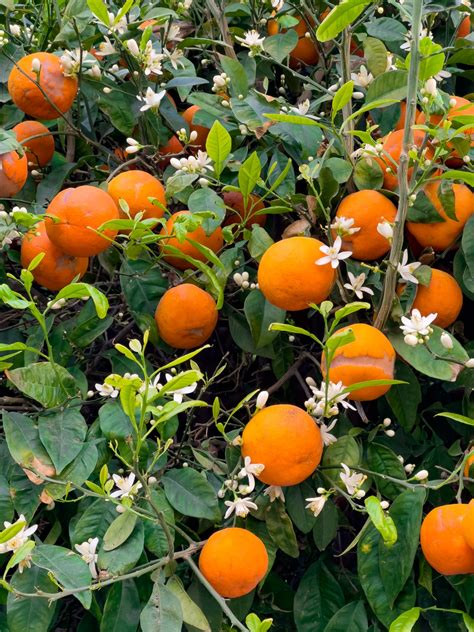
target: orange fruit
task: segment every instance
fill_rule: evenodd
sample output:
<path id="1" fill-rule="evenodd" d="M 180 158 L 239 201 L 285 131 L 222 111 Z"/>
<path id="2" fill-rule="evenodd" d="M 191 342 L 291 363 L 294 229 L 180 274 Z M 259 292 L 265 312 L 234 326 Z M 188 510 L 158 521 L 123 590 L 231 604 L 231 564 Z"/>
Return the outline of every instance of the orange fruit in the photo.
<path id="1" fill-rule="evenodd" d="M 394 371 L 395 351 L 389 340 L 383 333 L 373 326 L 361 323 L 357 323 L 340 329 L 335 333 L 340 333 L 351 329 L 355 337 L 353 341 L 338 348 L 334 354 L 329 371 L 329 378 L 333 383 L 341 382 L 347 387 L 357 383 L 372 380 L 393 379 Z M 378 386 L 369 386 L 355 390 L 349 394 L 349 399 L 357 401 L 369 401 L 379 398 L 390 389 L 390 385 L 382 385 Z M 324 378 L 327 372 L 325 355 L 323 355 L 321 367 Z"/>
<path id="2" fill-rule="evenodd" d="M 242 193 L 235 191 L 223 192 L 223 199 L 226 206 L 234 210 L 236 213 L 230 213 L 225 222 L 225 225 L 244 223 L 245 227 L 250 228 L 254 224 L 264 227 L 267 217 L 265 214 L 255 214 L 259 211 L 263 210 L 265 206 L 263 202 L 257 195 L 250 194 L 247 200 L 246 208 L 244 208 L 244 199 Z"/>
<path id="3" fill-rule="evenodd" d="M 184 210 L 175 213 L 170 217 L 160 234 L 163 235 L 170 235 L 170 237 L 160 241 L 159 245 L 163 253 L 165 261 L 177 268 L 182 270 L 190 268 L 194 268 L 194 265 L 181 258 L 172 254 L 167 254 L 167 247 L 170 246 L 179 250 L 184 254 L 205 263 L 208 259 L 192 244 L 188 240 L 192 240 L 208 248 L 216 253 L 221 250 L 223 243 L 223 237 L 221 228 L 219 227 L 208 236 L 204 229 L 200 226 L 195 230 L 187 233 L 184 241 L 179 241 L 177 237 L 173 235 L 174 224 L 177 218 L 184 215 L 191 215 L 190 211 Z"/>
<path id="4" fill-rule="evenodd" d="M 160 336 L 168 345 L 178 349 L 190 349 L 198 347 L 205 343 L 212 334 L 216 326 L 218 318 L 218 313 L 215 301 L 209 293 L 194 285 L 187 283 L 166 290 L 159 302 L 155 314 L 155 319 Z"/>
<path id="5" fill-rule="evenodd" d="M 474 472 L 472 477 L 471 474 L 470 476 L 471 470 L 472 466 L 473 468 L 474 462 L 474 452 L 471 452 L 465 464 L 464 471 L 464 475 L 465 477 L 474 478 Z"/>
<path id="6" fill-rule="evenodd" d="M 264 577 L 268 569 L 268 555 L 264 543 L 256 535 L 245 529 L 232 527 L 223 529 L 212 534 L 205 544 L 200 554 L 199 567 L 203 575 L 216 591 L 224 598 L 236 598 L 247 594 L 253 590 Z"/>
<path id="7" fill-rule="evenodd" d="M 464 538 L 466 542 L 473 552 L 474 554 L 474 500 L 471 500 L 467 506 L 467 510 L 461 525 L 461 531 Z"/>
<path id="8" fill-rule="evenodd" d="M 320 430 L 311 416 L 301 408 L 291 405 L 280 404 L 270 406 L 259 411 L 245 426 L 242 436 L 242 457 L 249 457 L 252 463 L 265 465 L 264 469 L 256 478 L 269 485 L 290 486 L 299 484 L 312 474 L 320 463 L 323 446 Z"/>
<path id="9" fill-rule="evenodd" d="M 417 287 L 416 296 L 414 301 L 412 307 L 418 309 L 423 316 L 436 312 L 437 317 L 432 324 L 445 328 L 452 324 L 457 318 L 461 310 L 463 302 L 463 296 L 461 288 L 453 276 L 441 270 L 436 269 L 432 269 L 430 283 L 426 286 L 419 284 Z"/>
<path id="10" fill-rule="evenodd" d="M 143 219 L 156 218 L 160 218 L 164 215 L 166 208 L 166 203 L 165 190 L 161 182 L 156 178 L 147 172 L 139 170 L 125 171 L 112 178 L 108 184 L 108 193 L 113 199 L 119 210 L 121 216 L 126 218 L 126 214 L 120 209 L 119 200 L 123 199 L 128 205 L 131 217 L 135 217 L 138 212 L 144 211 Z M 155 198 L 160 205 L 160 207 L 152 203 L 149 198 Z"/>
<path id="11" fill-rule="evenodd" d="M 13 101 L 18 108 L 33 118 L 50 120 L 55 119 L 69 110 L 77 94 L 78 88 L 78 80 L 74 77 L 65 77 L 62 70 L 60 59 L 51 53 L 39 52 L 24 56 L 11 71 L 8 80 L 8 90 Z M 32 65 L 34 59 L 38 59 L 41 65 L 39 73 L 33 72 Z M 44 97 L 43 92 L 47 94 L 49 101 Z M 38 87 L 37 82 L 44 92 Z"/>
<path id="12" fill-rule="evenodd" d="M 383 152 L 381 157 L 375 159 L 381 167 L 384 174 L 384 188 L 394 191 L 398 186 L 398 177 L 397 170 L 402 149 L 404 129 L 399 129 L 388 134 L 382 142 Z M 420 130 L 414 130 L 413 143 L 419 148 L 424 144 L 425 138 L 425 133 Z M 435 154 L 428 143 L 425 155 L 426 159 L 432 159 Z M 411 178 L 413 171 L 413 166 L 408 169 L 408 177 Z M 386 171 L 387 168 L 391 168 L 391 172 Z"/>
<path id="13" fill-rule="evenodd" d="M 341 201 L 336 214 L 336 218 L 345 218 L 354 220 L 352 228 L 359 228 L 358 232 L 348 235 L 341 235 L 343 241 L 341 249 L 352 252 L 352 257 L 357 260 L 368 261 L 380 258 L 390 250 L 390 242 L 377 231 L 377 225 L 385 220 L 391 223 L 395 221 L 397 209 L 391 201 L 378 191 L 368 190 L 362 190 L 350 194 Z M 333 229 L 333 235 L 338 234 Z"/>
<path id="14" fill-rule="evenodd" d="M 16 151 L 12 151 L 0 155 L 0 197 L 9 198 L 15 196 L 23 187 L 28 176 L 27 159 L 26 154 L 20 157 Z"/>
<path id="15" fill-rule="evenodd" d="M 462 232 L 465 224 L 469 218 L 474 212 L 474 194 L 465 184 L 453 184 L 453 189 L 455 201 L 455 213 L 458 221 L 449 218 L 445 212 L 438 194 L 440 181 L 428 183 L 424 188 L 424 192 L 444 221 L 432 223 L 425 223 L 407 222 L 406 226 L 408 231 L 417 241 L 423 247 L 431 247 L 437 252 L 441 252 L 450 247 Z"/>
<path id="16" fill-rule="evenodd" d="M 54 154 L 55 147 L 54 138 L 45 125 L 37 121 L 23 121 L 14 127 L 12 131 L 16 134 L 17 140 L 25 147 L 27 160 L 28 164 L 37 167 L 44 167 L 50 162 Z M 40 135 L 45 133 L 46 135 L 28 140 L 31 137 Z"/>
<path id="17" fill-rule="evenodd" d="M 461 22 L 458 28 L 456 36 L 456 39 L 461 38 L 465 38 L 470 34 L 471 30 L 471 22 L 470 17 L 468 14 Z"/>
<path id="18" fill-rule="evenodd" d="M 403 130 L 405 125 L 406 115 L 406 102 L 404 101 L 399 102 L 400 108 L 400 116 L 396 125 L 394 129 L 394 131 Z M 417 109 L 416 111 L 415 120 L 417 121 L 420 114 L 420 113 Z"/>
<path id="19" fill-rule="evenodd" d="M 324 256 L 320 249 L 324 244 L 318 240 L 310 237 L 296 236 L 273 243 L 265 252 L 260 262 L 258 270 L 258 281 L 260 289 L 268 301 L 274 305 L 283 309 L 294 311 L 307 309 L 310 303 L 318 304 L 325 300 L 329 295 L 336 279 L 336 272 L 329 264 L 317 265 L 316 261 Z"/>
<path id="20" fill-rule="evenodd" d="M 449 99 L 457 103 L 453 106 L 450 105 L 446 115 L 446 120 L 452 120 L 457 116 L 474 116 L 474 104 L 462 97 L 454 96 L 450 96 Z M 443 119 L 443 114 L 430 114 L 429 123 L 433 126 L 439 125 Z M 421 111 L 416 120 L 417 124 L 426 124 L 426 115 Z M 474 133 L 474 128 L 471 128 L 465 131 L 470 134 Z"/>
<path id="21" fill-rule="evenodd" d="M 474 549 L 469 546 L 463 534 L 463 522 L 468 514 L 468 504 L 452 504 L 437 507 L 428 513 L 423 521 L 420 532 L 420 540 L 423 553 L 428 563 L 442 575 L 450 575 L 474 573 Z M 470 527 L 474 533 L 474 522 L 471 522 Z"/>
<path id="22" fill-rule="evenodd" d="M 32 272 L 35 280 L 38 284 L 52 291 L 57 291 L 68 285 L 76 277 L 81 278 L 87 270 L 89 261 L 87 257 L 80 258 L 68 255 L 63 252 L 52 243 L 46 232 L 45 222 L 41 221 L 32 228 L 24 237 L 21 248 L 21 266 L 26 269 L 32 260 L 40 253 L 45 253 L 44 257 Z"/>
<path id="23" fill-rule="evenodd" d="M 305 65 L 315 65 L 319 59 L 319 52 L 312 38 L 308 38 L 304 35 L 308 30 L 308 25 L 302 17 L 298 17 L 298 23 L 293 28 L 296 32 L 298 36 L 298 41 L 296 45 L 289 55 L 291 60 L 290 64 L 292 68 L 301 62 Z M 279 26 L 277 20 L 269 20 L 268 25 L 268 31 L 269 35 L 276 35 L 279 31 Z M 314 27 L 315 23 L 314 18 L 308 17 L 310 24 Z M 288 29 L 283 29 L 281 33 L 285 33 Z"/>
<path id="24" fill-rule="evenodd" d="M 117 231 L 108 229 L 99 234 L 95 232 L 102 224 L 110 220 L 119 219 L 119 213 L 113 198 L 103 190 L 89 185 L 85 185 L 75 188 L 68 188 L 62 191 L 53 198 L 47 210 L 47 215 L 57 218 L 58 222 L 46 217 L 46 228 L 48 236 L 55 245 L 67 254 L 78 257 L 85 257 L 95 255 L 107 249 L 110 245 L 110 240 L 116 237 Z"/>
<path id="25" fill-rule="evenodd" d="M 182 115 L 183 118 L 187 123 L 191 132 L 196 130 L 197 138 L 191 143 L 204 151 L 208 134 L 210 130 L 205 126 L 193 123 L 194 116 L 201 108 L 196 105 L 192 105 L 183 112 Z"/>

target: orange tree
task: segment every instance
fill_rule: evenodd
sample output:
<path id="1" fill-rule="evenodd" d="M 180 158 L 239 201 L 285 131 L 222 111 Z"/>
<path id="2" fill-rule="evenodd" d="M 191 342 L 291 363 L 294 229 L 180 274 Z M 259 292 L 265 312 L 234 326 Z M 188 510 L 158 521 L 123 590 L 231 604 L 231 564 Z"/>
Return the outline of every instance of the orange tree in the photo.
<path id="1" fill-rule="evenodd" d="M 59 630 L 141 632 L 295 630 L 299 632 L 446 630 L 473 630 L 474 556 L 472 349 L 469 303 L 474 295 L 474 238 L 472 62 L 469 3 L 346 0 L 334 6 L 319 0 L 193 0 L 133 1 L 75 0 L 4 2 L 0 9 L 0 367 L 1 371 L 0 572 L 0 628 L 14 632 Z"/>

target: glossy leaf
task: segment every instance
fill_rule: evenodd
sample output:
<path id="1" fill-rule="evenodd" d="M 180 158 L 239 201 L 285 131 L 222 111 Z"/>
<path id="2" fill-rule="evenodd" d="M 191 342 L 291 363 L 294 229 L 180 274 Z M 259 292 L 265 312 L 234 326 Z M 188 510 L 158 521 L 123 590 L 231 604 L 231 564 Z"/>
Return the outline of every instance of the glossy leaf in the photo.
<path id="1" fill-rule="evenodd" d="M 217 498 L 214 490 L 204 477 L 194 470 L 190 468 L 183 468 L 181 469 L 171 469 L 166 472 L 162 479 L 167 499 L 174 508 L 184 515 L 200 518 L 215 519 L 218 511 Z"/>

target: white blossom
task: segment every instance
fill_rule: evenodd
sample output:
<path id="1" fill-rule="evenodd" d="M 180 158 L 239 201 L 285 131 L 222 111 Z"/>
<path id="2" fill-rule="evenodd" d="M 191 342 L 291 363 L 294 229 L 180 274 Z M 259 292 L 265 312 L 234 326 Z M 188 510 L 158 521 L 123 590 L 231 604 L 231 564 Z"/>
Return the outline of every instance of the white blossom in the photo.
<path id="1" fill-rule="evenodd" d="M 464 364 L 465 367 L 470 369 L 473 368 L 474 368 L 474 358 L 469 358 Z"/>
<path id="2" fill-rule="evenodd" d="M 174 48 L 173 51 L 169 51 L 167 48 L 163 48 L 164 54 L 163 59 L 171 64 L 171 65 L 176 71 L 180 67 L 184 67 L 184 63 L 183 60 L 184 54 L 182 50 L 178 48 Z"/>
<path id="3" fill-rule="evenodd" d="M 197 156 L 190 156 L 187 158 L 171 158 L 170 163 L 177 171 L 177 173 L 199 173 L 206 174 L 206 171 L 213 171 L 213 167 L 210 163 L 212 162 L 207 153 L 199 150 Z"/>
<path id="4" fill-rule="evenodd" d="M 367 294 L 372 295 L 375 293 L 369 288 L 364 286 L 366 279 L 365 273 L 362 273 L 357 276 L 348 271 L 349 281 L 351 282 L 343 284 L 345 288 L 353 291 L 357 298 L 362 299 L 364 291 Z"/>
<path id="5" fill-rule="evenodd" d="M 310 107 L 310 103 L 309 99 L 307 99 L 302 102 L 297 104 L 297 106 L 290 107 L 290 111 L 297 114 L 305 116 L 308 112 Z"/>
<path id="6" fill-rule="evenodd" d="M 99 540 L 98 536 L 94 538 L 90 538 L 86 541 L 80 544 L 76 544 L 75 548 L 79 553 L 84 561 L 88 564 L 91 575 L 93 578 L 97 578 L 98 574 L 96 564 L 98 557 L 96 551 L 98 544 Z"/>
<path id="7" fill-rule="evenodd" d="M 356 493 L 367 478 L 367 476 L 363 474 L 350 471 L 349 467 L 345 464 L 341 462 L 341 466 L 344 471 L 339 474 L 340 478 L 346 487 L 348 494 L 352 496 Z"/>
<path id="8" fill-rule="evenodd" d="M 263 43 L 266 37 L 261 37 L 257 30 L 250 30 L 245 33 L 243 38 L 236 36 L 236 40 L 240 42 L 243 46 L 249 48 L 250 50 L 249 56 L 253 57 L 260 53 L 263 49 Z"/>
<path id="9" fill-rule="evenodd" d="M 321 513 L 328 498 L 327 495 L 322 495 L 317 497 L 309 498 L 305 499 L 308 504 L 304 507 L 310 510 L 316 518 Z"/>
<path id="10" fill-rule="evenodd" d="M 345 401 L 349 394 L 348 392 L 343 393 L 345 387 L 341 381 L 337 383 L 329 382 L 327 388 L 326 394 L 326 383 L 322 382 L 319 389 L 312 378 L 307 378 L 307 383 L 314 396 L 305 402 L 305 406 L 311 414 L 318 418 L 323 416 L 328 418 L 337 415 L 339 411 L 338 408 L 339 403 L 345 409 L 356 410 L 349 402 Z"/>
<path id="11" fill-rule="evenodd" d="M 330 263 L 332 268 L 335 269 L 339 266 L 340 262 L 341 261 L 351 256 L 353 252 L 349 251 L 341 252 L 342 240 L 340 236 L 337 236 L 332 246 L 321 246 L 320 251 L 327 256 L 322 257 L 316 261 L 316 265 L 324 265 Z"/>
<path id="12" fill-rule="evenodd" d="M 341 216 L 336 216 L 332 224 L 331 223 L 331 227 L 336 233 L 336 234 L 342 237 L 348 236 L 360 231 L 360 227 L 353 226 L 355 222 L 354 218 L 348 218 Z"/>
<path id="13" fill-rule="evenodd" d="M 275 500 L 279 499 L 283 502 L 285 502 L 285 499 L 283 491 L 281 487 L 280 486 L 270 485 L 265 489 L 264 494 L 264 495 L 269 497 L 271 502 L 272 504 Z"/>
<path id="14" fill-rule="evenodd" d="M 153 91 L 152 87 L 148 87 L 146 91 L 145 96 L 138 95 L 137 99 L 144 102 L 144 105 L 140 109 L 141 112 L 145 111 L 149 109 L 157 109 L 161 101 L 166 94 L 165 89 L 157 93 Z"/>
<path id="15" fill-rule="evenodd" d="M 421 266 L 421 262 L 416 262 L 408 263 L 408 250 L 405 249 L 402 256 L 402 261 L 398 263 L 397 270 L 402 279 L 406 281 L 418 284 L 418 279 L 412 274 Z"/>
<path id="16" fill-rule="evenodd" d="M 338 419 L 334 419 L 329 426 L 323 423 L 320 424 L 319 429 L 320 427 L 321 437 L 324 445 L 327 446 L 337 442 L 337 438 L 329 432 L 335 427 Z"/>
<path id="17" fill-rule="evenodd" d="M 105 383 L 104 384 L 96 383 L 95 387 L 97 391 L 101 396 L 106 397 L 116 398 L 119 394 L 119 390 L 110 385 Z"/>
<path id="18" fill-rule="evenodd" d="M 251 463 L 251 459 L 248 455 L 244 459 L 244 465 L 239 472 L 237 476 L 240 479 L 247 477 L 249 484 L 246 493 L 249 493 L 253 491 L 255 487 L 255 477 L 258 477 L 263 471 L 265 467 L 264 464 L 259 464 Z"/>
<path id="19" fill-rule="evenodd" d="M 264 408 L 268 400 L 269 395 L 268 391 L 260 391 L 260 392 L 257 397 L 256 404 L 256 409 L 260 409 Z"/>
<path id="20" fill-rule="evenodd" d="M 13 36 L 18 37 L 21 35 L 21 26 L 17 24 L 11 24 L 9 28 L 10 32 Z"/>
<path id="21" fill-rule="evenodd" d="M 100 55 L 105 56 L 117 53 L 117 51 L 109 38 L 105 36 L 104 38 L 104 42 L 100 43 L 98 48 L 99 48 Z"/>
<path id="22" fill-rule="evenodd" d="M 4 523 L 5 529 L 9 528 L 20 523 L 26 523 L 21 527 L 20 531 L 5 542 L 0 544 L 0 553 L 15 552 L 29 540 L 30 536 L 36 532 L 38 525 L 33 525 L 27 528 L 25 515 L 21 514 L 20 513 L 18 520 L 13 523 L 6 521 Z"/>
<path id="23" fill-rule="evenodd" d="M 109 23 L 108 26 L 110 32 L 116 32 L 122 35 L 127 30 L 128 26 L 126 16 L 122 16 L 119 20 L 112 12 L 108 12 Z"/>
<path id="24" fill-rule="evenodd" d="M 445 331 L 443 331 L 440 337 L 440 340 L 442 345 L 445 349 L 449 350 L 453 349 L 454 343 L 452 337 Z"/>
<path id="25" fill-rule="evenodd" d="M 410 318 L 404 316 L 401 318 L 402 324 L 400 328 L 405 337 L 409 336 L 413 336 L 417 338 L 418 343 L 422 344 L 427 340 L 433 331 L 430 325 L 437 318 L 437 313 L 432 313 L 427 316 L 422 316 L 419 310 L 415 308 L 412 310 Z M 409 342 L 406 343 L 413 346 L 411 338 L 409 338 Z"/>
<path id="26" fill-rule="evenodd" d="M 377 231 L 380 235 L 384 237 L 391 243 L 393 239 L 393 224 L 386 220 L 382 220 L 384 221 L 379 222 L 377 226 Z"/>
<path id="27" fill-rule="evenodd" d="M 185 396 L 192 393 L 196 390 L 197 386 L 197 381 L 187 386 L 174 390 L 169 392 L 173 394 L 173 398 L 176 403 L 182 403 L 184 394 Z M 165 374 L 166 380 L 168 382 L 176 376 L 169 374 Z"/>
<path id="28" fill-rule="evenodd" d="M 374 76 L 368 71 L 365 65 L 361 65 L 358 73 L 351 73 L 351 78 L 353 82 L 354 80 L 355 85 L 359 86 L 363 88 L 367 88 L 370 83 L 374 80 Z"/>
<path id="29" fill-rule="evenodd" d="M 135 482 L 136 477 L 133 472 L 127 477 L 123 477 L 114 473 L 112 476 L 115 484 L 118 489 L 109 495 L 114 498 L 119 498 L 132 497 L 142 486 L 141 482 Z"/>
<path id="30" fill-rule="evenodd" d="M 228 518 L 235 512 L 236 516 L 240 517 L 245 518 L 251 510 L 257 510 L 258 507 L 250 498 L 246 497 L 244 498 L 238 498 L 233 501 L 225 501 L 225 504 L 228 508 L 225 514 L 224 519 Z"/>

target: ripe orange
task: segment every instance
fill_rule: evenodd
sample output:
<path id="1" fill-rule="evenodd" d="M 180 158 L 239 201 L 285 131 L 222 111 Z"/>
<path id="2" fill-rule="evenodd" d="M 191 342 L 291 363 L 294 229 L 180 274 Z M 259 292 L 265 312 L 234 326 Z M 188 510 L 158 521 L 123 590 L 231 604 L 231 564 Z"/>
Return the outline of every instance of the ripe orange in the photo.
<path id="1" fill-rule="evenodd" d="M 287 486 L 296 485 L 308 478 L 315 470 L 320 463 L 323 446 L 320 430 L 311 416 L 305 411 L 297 406 L 281 404 L 270 406 L 259 411 L 246 425 L 242 435 L 242 457 L 250 457 L 252 464 L 264 464 L 264 468 L 257 478 L 268 485 Z"/>
<path id="2" fill-rule="evenodd" d="M 197 131 L 197 138 L 191 143 L 204 151 L 208 134 L 210 130 L 205 126 L 193 123 L 194 116 L 201 108 L 196 105 L 192 105 L 183 112 L 182 115 L 183 119 L 187 122 L 191 131 Z"/>
<path id="3" fill-rule="evenodd" d="M 437 507 L 428 513 L 424 519 L 421 527 L 420 536 L 421 547 L 424 555 L 429 564 L 442 575 L 450 575 L 474 573 L 474 549 L 469 546 L 463 534 L 463 523 L 468 513 L 468 504 L 452 504 Z M 474 533 L 474 521 L 469 526 Z"/>
<path id="4" fill-rule="evenodd" d="M 352 251 L 352 258 L 363 261 L 368 261 L 380 258 L 390 250 L 390 242 L 377 231 L 377 225 L 385 220 L 391 223 L 395 220 L 397 210 L 394 204 L 387 198 L 377 191 L 369 190 L 362 190 L 348 195 L 341 201 L 336 214 L 337 218 L 345 218 L 354 220 L 353 228 L 359 228 L 360 230 L 350 235 L 342 235 L 343 244 L 342 250 Z M 333 234 L 336 237 L 336 231 L 332 230 Z"/>
<path id="5" fill-rule="evenodd" d="M 131 217 L 135 217 L 138 212 L 144 211 L 143 219 L 156 218 L 160 218 L 164 215 L 166 208 L 166 203 L 165 190 L 161 182 L 156 178 L 147 172 L 139 170 L 132 171 L 124 171 L 113 178 L 108 184 L 108 192 L 116 204 L 122 217 L 126 217 L 126 214 L 120 209 L 119 200 L 122 199 L 128 204 Z M 157 206 L 150 201 L 149 198 L 155 198 L 161 206 Z"/>
<path id="6" fill-rule="evenodd" d="M 257 195 L 250 194 L 248 198 L 246 208 L 244 208 L 244 201 L 243 196 L 240 192 L 234 191 L 223 192 L 223 199 L 226 206 L 235 210 L 235 213 L 230 213 L 225 222 L 225 225 L 244 223 L 245 227 L 249 228 L 254 224 L 264 227 L 267 217 L 265 214 L 255 214 L 259 211 L 263 210 L 265 206 L 263 202 Z"/>
<path id="7" fill-rule="evenodd" d="M 389 340 L 383 333 L 373 326 L 361 323 L 357 323 L 337 330 L 336 334 L 351 329 L 356 339 L 351 342 L 338 348 L 335 353 L 329 371 L 329 377 L 332 382 L 341 382 L 347 387 L 360 382 L 373 380 L 392 379 L 394 374 L 395 351 Z M 369 401 L 379 398 L 390 389 L 390 385 L 383 385 L 379 386 L 370 386 L 358 389 L 349 394 L 349 399 L 357 401 Z M 323 354 L 321 367 L 324 378 L 327 371 L 325 358 Z"/>
<path id="8" fill-rule="evenodd" d="M 467 506 L 467 510 L 462 522 L 461 531 L 464 538 L 466 542 L 473 552 L 474 554 L 474 500 L 471 500 Z"/>
<path id="9" fill-rule="evenodd" d="M 55 148 L 54 138 L 45 125 L 37 121 L 23 121 L 14 127 L 12 131 L 15 132 L 18 141 L 25 147 L 27 160 L 28 164 L 37 167 L 44 167 L 50 162 L 53 156 Z M 47 135 L 27 140 L 31 137 L 46 133 Z"/>
<path id="10" fill-rule="evenodd" d="M 394 129 L 394 131 L 403 130 L 404 128 L 406 117 L 406 101 L 402 101 L 399 103 L 400 107 L 400 116 L 396 125 Z M 418 116 L 420 115 L 420 111 L 416 110 L 415 120 L 418 120 Z"/>
<path id="11" fill-rule="evenodd" d="M 384 188 L 394 191 L 398 186 L 398 176 L 397 171 L 402 150 L 404 129 L 399 129 L 388 134 L 383 141 L 383 153 L 381 157 L 375 159 L 381 167 L 384 174 Z M 425 133 L 420 130 L 414 130 L 413 143 L 416 147 L 420 148 L 424 144 L 425 138 Z M 432 160 L 434 153 L 429 143 L 426 148 L 425 157 Z M 413 166 L 408 169 L 408 177 L 411 178 L 413 171 Z M 392 170 L 389 172 L 385 171 L 388 167 Z"/>
<path id="12" fill-rule="evenodd" d="M 474 194 L 465 184 L 454 184 L 453 189 L 455 200 L 455 212 L 458 222 L 448 217 L 445 212 L 438 194 L 440 181 L 428 183 L 425 187 L 424 192 L 434 206 L 444 221 L 432 223 L 423 223 L 407 222 L 406 226 L 408 231 L 417 241 L 423 247 L 431 247 L 437 252 L 441 252 L 451 246 L 462 232 L 465 224 L 471 215 L 474 214 Z"/>
<path id="13" fill-rule="evenodd" d="M 458 28 L 457 34 L 456 35 L 456 39 L 465 38 L 470 34 L 471 30 L 471 22 L 470 17 L 468 14 L 461 22 Z"/>
<path id="14" fill-rule="evenodd" d="M 432 269 L 430 282 L 428 286 L 418 285 L 415 298 L 412 307 L 418 309 L 423 316 L 436 312 L 437 316 L 433 324 L 445 328 L 452 324 L 457 318 L 461 310 L 463 302 L 463 297 L 462 290 L 453 276 L 441 270 Z"/>
<path id="15" fill-rule="evenodd" d="M 474 105 L 468 100 L 462 97 L 454 96 L 449 96 L 450 100 L 455 100 L 456 104 L 453 106 L 450 105 L 446 115 L 446 120 L 452 120 L 454 117 L 467 115 L 472 116 L 474 113 Z M 439 125 L 443 119 L 443 114 L 430 114 L 429 123 L 433 126 Z M 426 115 L 421 111 L 416 120 L 416 124 L 426 124 Z M 474 133 L 474 128 L 466 130 L 466 133 Z"/>
<path id="16" fill-rule="evenodd" d="M 464 471 L 464 475 L 465 477 L 474 478 L 474 471 L 473 472 L 471 477 L 470 473 L 471 475 L 471 467 L 474 470 L 474 450 L 469 456 L 465 464 Z"/>
<path id="17" fill-rule="evenodd" d="M 87 185 L 83 185 L 76 188 L 68 188 L 62 191 L 53 198 L 47 210 L 48 215 L 60 220 L 55 222 L 47 216 L 46 221 L 46 228 L 48 236 L 55 245 L 67 254 L 78 257 L 85 257 L 95 255 L 107 249 L 110 245 L 110 240 L 116 237 L 117 231 L 109 229 L 103 231 L 103 235 L 95 232 L 104 222 L 120 218 L 116 204 L 110 195 L 101 189 Z"/>
<path id="18" fill-rule="evenodd" d="M 190 349 L 198 347 L 205 343 L 212 334 L 216 326 L 218 318 L 218 313 L 215 301 L 209 293 L 194 285 L 187 283 L 166 290 L 159 302 L 155 314 L 155 318 L 160 336 L 168 345 L 178 349 Z"/>
<path id="19" fill-rule="evenodd" d="M 27 268 L 31 261 L 40 253 L 45 253 L 44 257 L 32 272 L 35 282 L 52 291 L 58 291 L 67 285 L 76 277 L 82 278 L 87 270 L 89 261 L 87 257 L 79 258 L 65 254 L 50 241 L 46 231 L 45 222 L 41 221 L 24 236 L 21 248 L 21 264 L 23 268 Z"/>
<path id="20" fill-rule="evenodd" d="M 325 300 L 329 295 L 336 279 L 336 272 L 329 264 L 317 265 L 316 261 L 324 256 L 320 249 L 324 244 L 318 240 L 310 237 L 296 236 L 273 243 L 265 252 L 260 262 L 258 270 L 258 281 L 260 289 L 268 301 L 274 305 L 283 309 L 295 311 L 307 309 L 310 303 L 318 304 Z"/>
<path id="21" fill-rule="evenodd" d="M 26 155 L 21 156 L 15 151 L 0 154 L 0 196 L 7 198 L 13 197 L 21 190 L 25 183 L 28 176 L 27 159 Z"/>
<path id="22" fill-rule="evenodd" d="M 177 268 L 182 270 L 190 268 L 194 268 L 194 265 L 181 258 L 172 254 L 167 254 L 167 247 L 170 246 L 179 250 L 186 255 L 203 262 L 207 261 L 206 256 L 199 251 L 195 246 L 188 241 L 188 238 L 208 248 L 216 253 L 221 250 L 223 243 L 223 235 L 220 226 L 208 236 L 201 226 L 195 230 L 187 233 L 184 241 L 179 241 L 177 237 L 173 235 L 174 231 L 174 224 L 177 218 L 184 215 L 191 215 L 190 211 L 184 210 L 175 213 L 170 217 L 160 234 L 163 235 L 170 235 L 170 237 L 159 242 L 159 245 L 163 253 L 165 261 Z"/>
<path id="23" fill-rule="evenodd" d="M 18 108 L 33 118 L 50 120 L 55 119 L 69 110 L 77 94 L 78 84 L 76 77 L 65 77 L 62 71 L 62 67 L 59 58 L 51 53 L 38 52 L 23 57 L 11 71 L 8 81 L 8 90 L 13 101 Z M 33 59 L 38 59 L 41 65 L 38 75 L 32 70 Z M 38 86 L 37 81 L 49 100 L 47 100 Z"/>
<path id="24" fill-rule="evenodd" d="M 212 534 L 205 544 L 201 552 L 199 560 L 199 567 L 203 575 L 220 595 L 225 598 L 236 598 L 247 594 L 254 589 L 264 577 L 268 569 L 268 556 L 264 543 L 256 535 L 245 529 L 234 527 L 220 530 Z"/>

